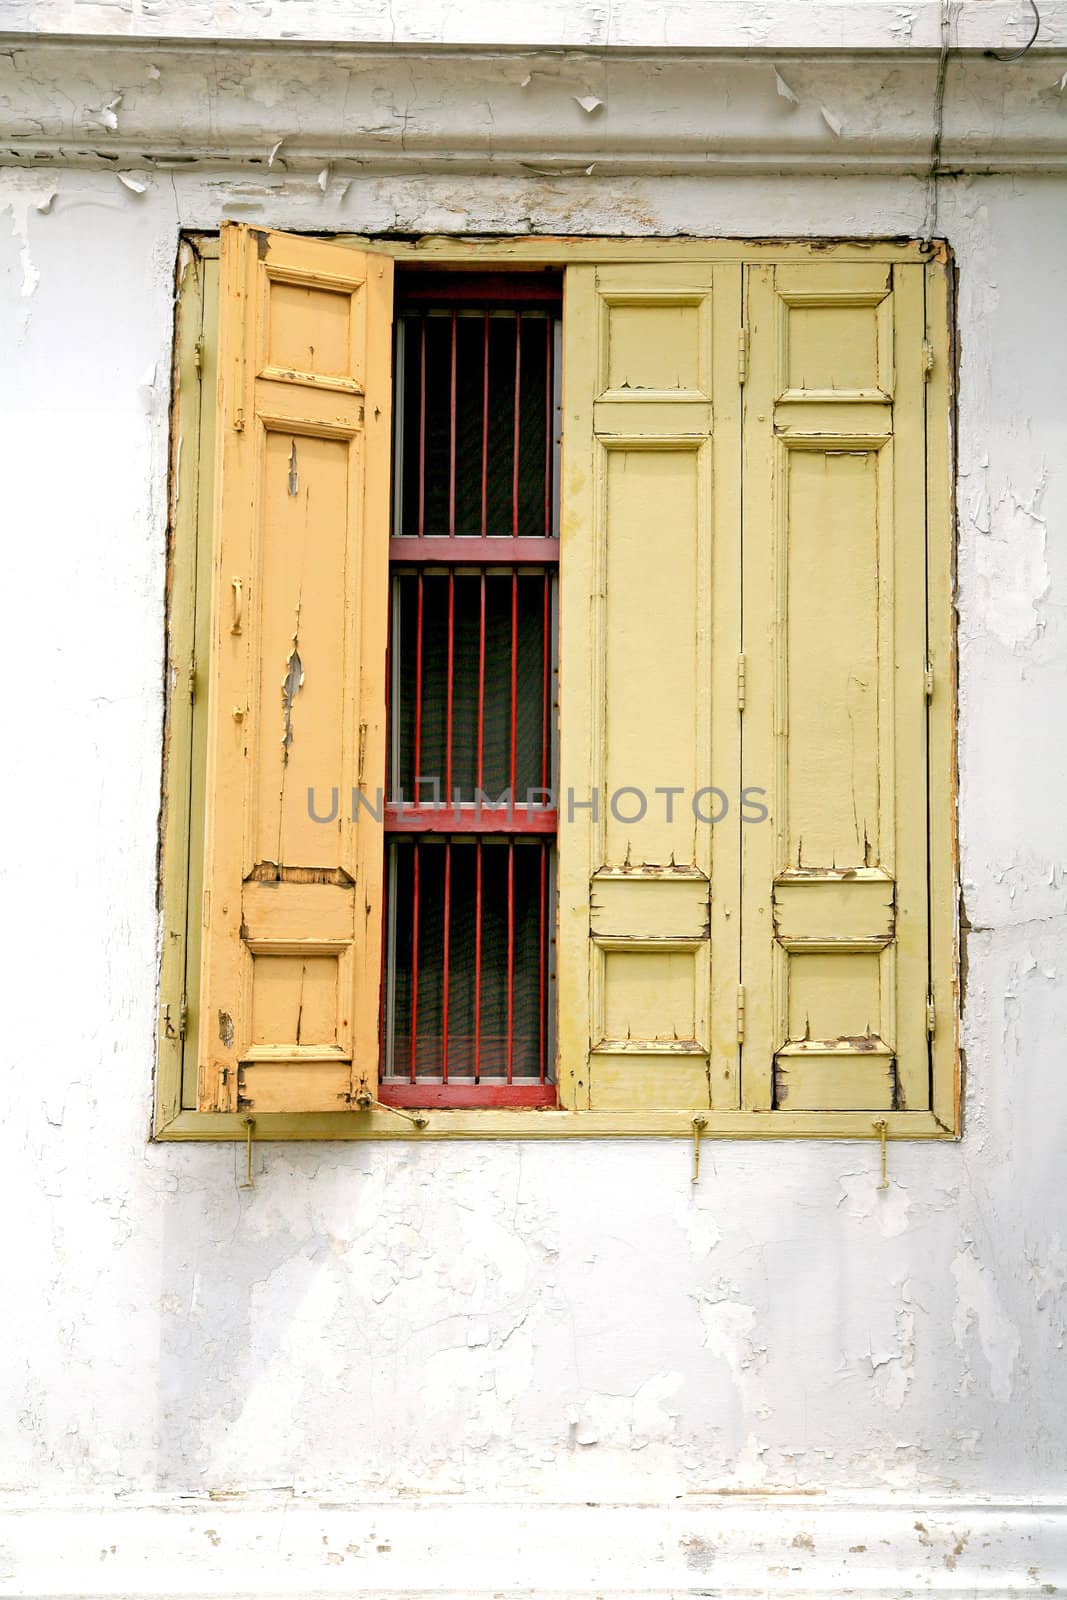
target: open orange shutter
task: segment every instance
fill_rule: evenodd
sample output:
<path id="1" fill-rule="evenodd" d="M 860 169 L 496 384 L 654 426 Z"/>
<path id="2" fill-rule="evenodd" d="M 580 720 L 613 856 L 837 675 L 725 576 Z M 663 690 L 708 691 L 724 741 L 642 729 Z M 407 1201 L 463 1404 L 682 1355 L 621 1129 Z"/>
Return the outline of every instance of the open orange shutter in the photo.
<path id="1" fill-rule="evenodd" d="M 378 793 L 384 781 L 391 363 L 392 262 L 345 247 L 231 224 L 223 228 L 220 289 L 220 433 L 214 545 L 199 1089 L 200 1110 L 261 1112 L 346 1111 L 364 1084 L 373 1094 L 377 1080 L 383 853 Z M 362 790 L 371 805 L 354 805 L 353 790 Z"/>

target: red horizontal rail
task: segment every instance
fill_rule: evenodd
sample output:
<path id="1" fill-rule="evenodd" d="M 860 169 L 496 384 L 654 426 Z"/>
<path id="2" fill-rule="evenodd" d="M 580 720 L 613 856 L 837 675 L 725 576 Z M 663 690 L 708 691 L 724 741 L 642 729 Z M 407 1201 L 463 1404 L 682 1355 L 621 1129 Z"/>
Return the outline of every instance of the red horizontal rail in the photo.
<path id="1" fill-rule="evenodd" d="M 518 537 L 509 534 L 497 535 L 445 535 L 403 535 L 390 538 L 389 557 L 392 564 L 412 563 L 424 566 L 465 564 L 480 565 L 497 563 L 507 566 L 530 564 L 541 566 L 558 564 L 559 558 L 559 539 L 539 535 Z"/>
<path id="2" fill-rule="evenodd" d="M 555 835 L 558 827 L 558 811 L 554 808 L 529 806 L 516 804 L 512 807 L 479 807 L 472 802 L 459 805 L 447 806 L 412 802 L 403 805 L 393 802 L 385 804 L 384 824 L 386 833 L 417 834 L 433 833 L 456 834 L 512 834 Z"/>
<path id="3" fill-rule="evenodd" d="M 421 1082 L 413 1084 L 406 1080 L 380 1080 L 377 1096 L 382 1104 L 414 1109 L 452 1109 L 496 1107 L 501 1108 L 531 1108 L 554 1109 L 557 1105 L 556 1085 L 548 1083 L 493 1083 Z"/>

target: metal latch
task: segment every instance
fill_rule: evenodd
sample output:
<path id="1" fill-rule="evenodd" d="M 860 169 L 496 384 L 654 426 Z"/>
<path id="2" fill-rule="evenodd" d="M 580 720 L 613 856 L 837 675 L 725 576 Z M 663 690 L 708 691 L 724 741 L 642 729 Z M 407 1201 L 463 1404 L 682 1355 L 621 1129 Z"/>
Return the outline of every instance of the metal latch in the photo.
<path id="1" fill-rule="evenodd" d="M 179 1040 L 184 1038 L 186 1029 L 187 1005 L 184 995 L 177 1009 L 177 1019 L 172 1018 L 172 1008 L 169 1002 L 164 1003 L 162 1010 L 162 1019 L 164 1036 L 168 1039 Z"/>

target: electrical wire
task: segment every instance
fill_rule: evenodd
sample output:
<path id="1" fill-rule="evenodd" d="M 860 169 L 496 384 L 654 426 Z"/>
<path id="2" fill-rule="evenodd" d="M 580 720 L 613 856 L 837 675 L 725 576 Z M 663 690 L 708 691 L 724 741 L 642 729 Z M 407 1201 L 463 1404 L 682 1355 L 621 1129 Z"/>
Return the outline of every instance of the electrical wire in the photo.
<path id="1" fill-rule="evenodd" d="M 950 50 L 949 39 L 951 16 L 950 0 L 942 0 L 940 28 L 940 46 L 935 87 L 930 161 L 927 174 L 925 215 L 921 240 L 924 251 L 930 253 L 937 224 L 938 198 L 938 179 L 940 171 L 944 115 L 945 87 Z"/>
<path id="2" fill-rule="evenodd" d="M 1018 51 L 1008 54 L 992 51 L 987 52 L 988 56 L 1002 64 L 1010 64 L 1018 61 L 1028 52 L 1036 41 L 1041 27 L 1041 17 L 1036 0 L 1028 0 L 1034 15 L 1034 25 L 1032 34 L 1026 44 Z"/>
<path id="3" fill-rule="evenodd" d="M 924 251 L 928 253 L 932 249 L 933 237 L 936 231 L 938 206 L 938 182 L 941 164 L 946 76 L 950 52 L 949 39 L 951 16 L 951 0 L 942 0 L 940 44 L 934 99 L 931 153 L 926 182 L 927 193 L 924 222 L 921 240 Z M 1042 20 L 1036 0 L 1028 0 L 1034 17 L 1033 31 L 1025 45 L 1017 51 L 1007 54 L 990 50 L 986 52 L 987 57 L 1003 64 L 1010 64 L 1021 60 L 1036 42 L 1041 28 Z"/>

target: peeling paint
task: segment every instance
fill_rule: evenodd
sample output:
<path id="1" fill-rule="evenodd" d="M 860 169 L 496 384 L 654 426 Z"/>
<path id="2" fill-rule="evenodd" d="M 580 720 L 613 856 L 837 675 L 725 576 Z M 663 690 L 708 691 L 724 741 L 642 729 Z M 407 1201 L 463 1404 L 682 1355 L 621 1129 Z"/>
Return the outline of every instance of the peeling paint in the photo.
<path id="1" fill-rule="evenodd" d="M 36 211 L 41 210 L 45 213 L 50 209 L 55 192 L 50 190 L 43 198 L 27 193 L 14 193 L 7 200 L 0 199 L 0 215 L 6 210 L 11 217 L 11 231 L 19 246 L 19 259 L 21 271 L 20 295 L 26 300 L 34 294 L 40 281 L 40 272 L 32 258 L 29 239 L 29 211 L 31 207 Z"/>
<path id="2" fill-rule="evenodd" d="M 287 658 L 285 675 L 282 682 L 283 732 L 282 741 L 284 763 L 288 763 L 290 749 L 293 739 L 293 710 L 295 699 L 304 685 L 304 670 L 298 648 L 298 635 L 294 633 L 290 652 Z"/>
<path id="3" fill-rule="evenodd" d="M 777 94 L 793 106 L 799 105 L 799 97 L 786 81 L 777 68 L 772 68 Z"/>
<path id="4" fill-rule="evenodd" d="M 979 1260 L 974 1245 L 970 1244 L 955 1256 L 951 1268 L 956 1290 L 956 1305 L 953 1322 L 954 1335 L 959 1349 L 966 1351 L 973 1335 L 977 1341 L 986 1363 L 989 1387 L 994 1399 L 1003 1404 L 1012 1400 L 1015 1370 L 1021 1347 L 1019 1332 L 1004 1308 L 996 1281 L 990 1269 Z"/>

